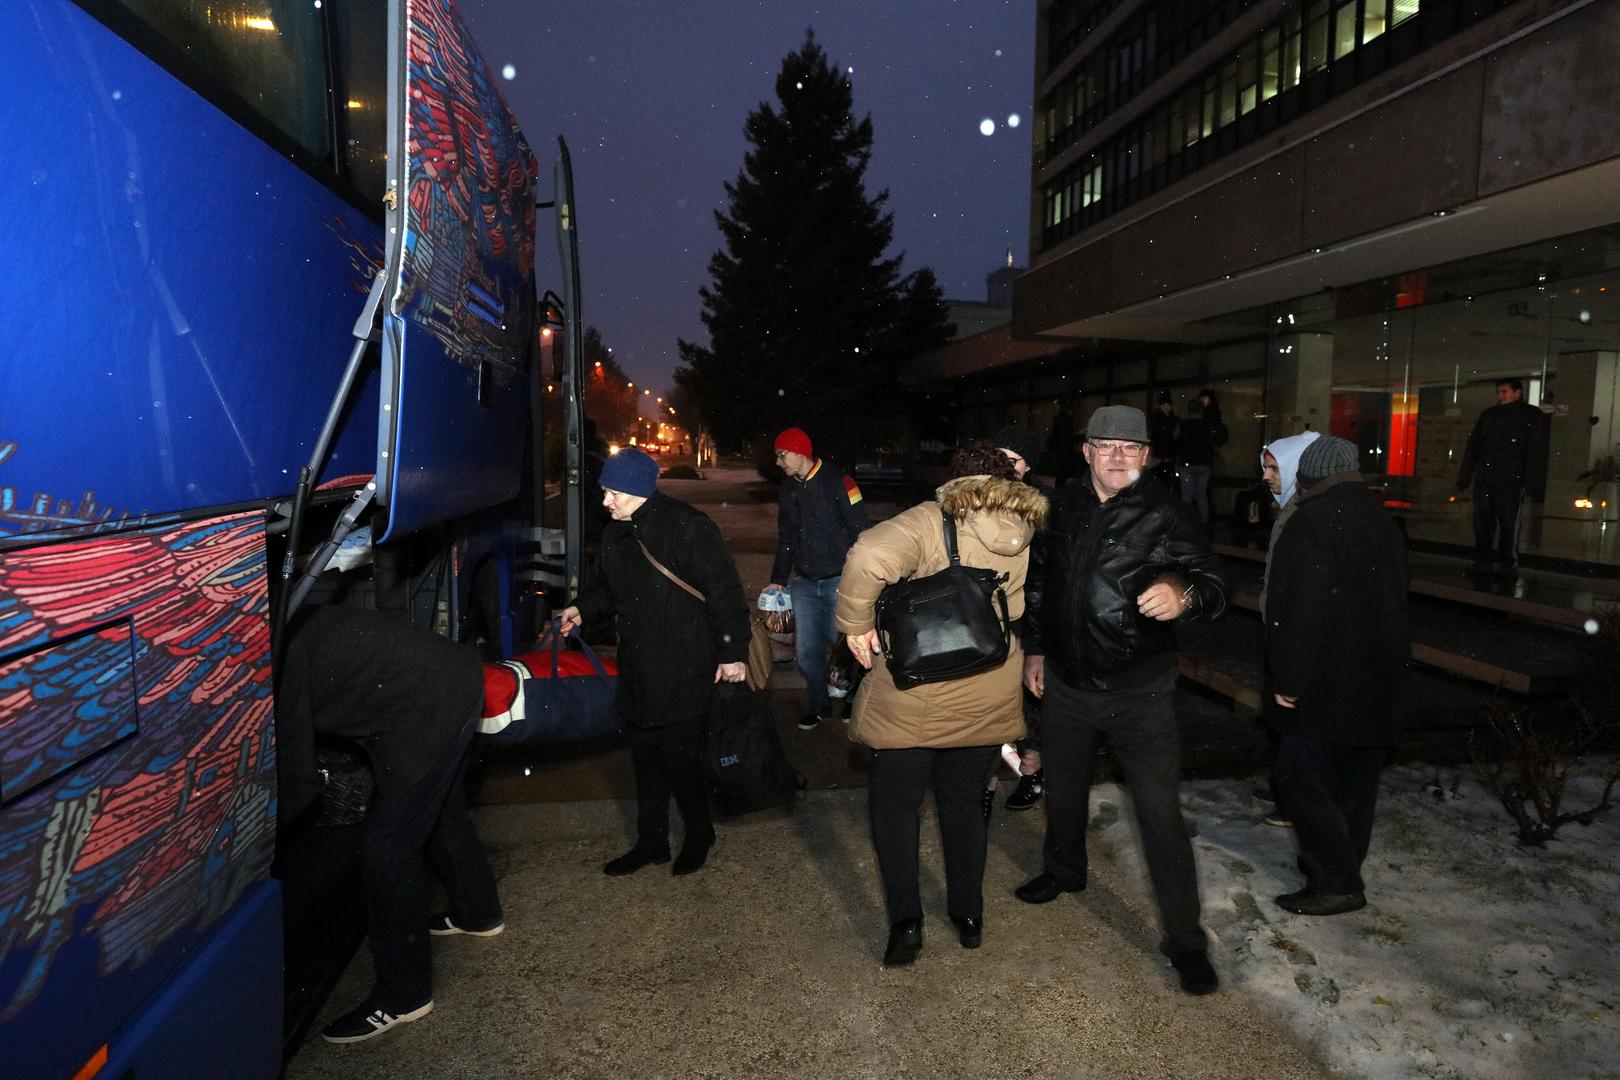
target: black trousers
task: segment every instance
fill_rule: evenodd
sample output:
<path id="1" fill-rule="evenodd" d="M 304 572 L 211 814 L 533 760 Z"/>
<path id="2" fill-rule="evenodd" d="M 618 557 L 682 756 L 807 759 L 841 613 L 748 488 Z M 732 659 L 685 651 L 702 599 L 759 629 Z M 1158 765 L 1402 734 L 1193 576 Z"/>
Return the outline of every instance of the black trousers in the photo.
<path id="1" fill-rule="evenodd" d="M 1277 757 L 1275 782 L 1293 825 L 1307 888 L 1324 893 L 1347 894 L 1365 891 L 1360 869 L 1367 855 L 1374 821 L 1379 778 L 1388 749 L 1341 746 L 1287 733 L 1282 738 Z"/>
<path id="2" fill-rule="evenodd" d="M 945 860 L 948 915 L 964 918 L 983 917 L 982 883 L 986 858 L 987 828 L 982 809 L 983 781 L 1000 747 L 996 745 L 945 749 L 915 748 L 874 750 L 868 781 L 871 830 L 884 887 L 886 906 L 890 923 L 923 916 L 919 887 L 920 808 L 925 792 L 933 790 Z"/>
<path id="3" fill-rule="evenodd" d="M 362 838 L 361 870 L 367 913 L 369 938 L 376 971 L 376 994 L 394 1012 L 408 1012 L 432 1000 L 431 956 L 423 853 L 449 891 L 452 915 L 459 926 L 484 929 L 500 922 L 503 916 L 492 869 L 472 825 L 465 798 L 464 778 L 475 721 L 470 720 L 453 744 L 415 785 L 398 796 L 377 801 L 365 820 Z"/>
<path id="4" fill-rule="evenodd" d="M 1181 775 L 1179 736 L 1174 710 L 1175 671 L 1171 671 L 1139 688 L 1101 692 L 1081 690 L 1066 685 L 1047 668 L 1042 714 L 1042 750 L 1047 820 L 1044 857 L 1046 871 L 1066 884 L 1083 885 L 1087 877 L 1086 830 L 1097 743 L 1105 734 L 1120 765 L 1131 798 L 1165 935 L 1166 952 L 1202 951 L 1208 940 L 1200 924 L 1200 904 L 1193 852 L 1179 800 Z"/>
<path id="5" fill-rule="evenodd" d="M 1517 560 L 1516 525 L 1524 489 L 1516 485 L 1491 485 L 1476 483 L 1473 489 L 1474 502 L 1472 518 L 1476 557 L 1491 558 L 1494 540 L 1495 556 L 1501 563 L 1512 564 Z"/>
<path id="6" fill-rule="evenodd" d="M 637 848 L 661 854 L 669 852 L 669 802 L 672 794 L 682 817 L 686 840 L 714 835 L 708 787 L 702 762 L 707 732 L 707 716 L 700 716 L 663 726 L 630 728 L 630 741 L 637 797 Z"/>

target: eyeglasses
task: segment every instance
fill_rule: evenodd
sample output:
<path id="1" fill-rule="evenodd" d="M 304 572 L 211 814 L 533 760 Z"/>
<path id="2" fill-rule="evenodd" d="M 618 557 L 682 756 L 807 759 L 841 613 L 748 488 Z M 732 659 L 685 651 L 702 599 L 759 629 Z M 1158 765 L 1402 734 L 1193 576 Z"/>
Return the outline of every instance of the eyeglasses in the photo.
<path id="1" fill-rule="evenodd" d="M 1146 444 L 1135 442 L 1086 440 L 1099 453 L 1106 455 L 1117 455 L 1131 457 L 1138 457 L 1146 453 L 1149 448 Z"/>
<path id="2" fill-rule="evenodd" d="M 782 460 L 787 456 L 788 452 L 784 450 L 776 450 L 773 457 L 777 460 Z"/>

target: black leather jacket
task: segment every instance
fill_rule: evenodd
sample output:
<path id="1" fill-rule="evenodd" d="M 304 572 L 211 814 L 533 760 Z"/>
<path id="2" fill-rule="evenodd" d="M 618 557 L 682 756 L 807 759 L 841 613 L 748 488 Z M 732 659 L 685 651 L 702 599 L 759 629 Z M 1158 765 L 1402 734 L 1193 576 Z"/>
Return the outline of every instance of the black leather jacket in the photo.
<path id="1" fill-rule="evenodd" d="M 1140 615 L 1135 598 L 1161 577 L 1180 589 L 1193 588 L 1183 620 L 1218 617 L 1227 607 L 1227 587 L 1203 530 L 1190 508 L 1153 482 L 1143 479 L 1105 502 L 1098 499 L 1088 474 L 1063 489 L 1055 500 L 1043 541 L 1035 548 L 1026 585 L 1025 653 L 1044 657 L 1066 684 L 1094 691 L 1135 684 L 1169 666 L 1177 646 L 1172 624 Z"/>

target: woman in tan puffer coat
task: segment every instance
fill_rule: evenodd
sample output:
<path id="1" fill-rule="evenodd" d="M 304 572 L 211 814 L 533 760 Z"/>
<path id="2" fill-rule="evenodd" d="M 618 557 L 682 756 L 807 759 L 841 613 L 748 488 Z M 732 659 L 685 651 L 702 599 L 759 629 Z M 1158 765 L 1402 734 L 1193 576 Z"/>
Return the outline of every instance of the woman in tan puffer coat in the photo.
<path id="1" fill-rule="evenodd" d="M 964 565 L 1003 572 L 1010 618 L 1021 616 L 1029 543 L 1047 513 L 1047 498 L 1014 478 L 1010 461 L 992 447 L 975 445 L 954 455 L 951 479 L 937 490 L 935 500 L 918 505 L 864 532 L 846 558 L 834 618 L 859 663 L 870 669 L 855 698 L 849 738 L 874 750 L 868 788 L 870 818 L 891 927 L 884 965 L 911 964 L 922 944 L 922 913 L 918 882 L 919 809 L 926 790 L 933 789 L 945 856 L 949 914 L 966 949 L 979 946 L 982 933 L 982 882 L 988 832 L 980 804 L 983 784 L 1001 745 L 1024 735 L 1021 694 L 1022 652 L 1015 638 L 1006 661 L 997 668 L 962 678 L 900 690 L 887 670 L 874 629 L 875 600 L 885 585 L 942 571 L 948 565 L 941 511 L 955 518 L 960 560 Z"/>

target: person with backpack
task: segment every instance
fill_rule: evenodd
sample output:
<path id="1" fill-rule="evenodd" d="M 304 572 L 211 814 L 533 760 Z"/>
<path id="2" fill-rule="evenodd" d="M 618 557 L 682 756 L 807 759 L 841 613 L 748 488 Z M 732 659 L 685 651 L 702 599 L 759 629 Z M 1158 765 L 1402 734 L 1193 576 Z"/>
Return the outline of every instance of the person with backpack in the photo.
<path id="1" fill-rule="evenodd" d="M 1004 662 L 975 674 L 901 689 L 889 669 L 876 628 L 877 602 L 885 586 L 938 573 L 950 565 L 944 519 L 952 520 L 961 564 L 1005 573 L 1006 616 L 1013 621 L 1021 616 L 1030 542 L 1046 516 L 1047 498 L 1016 479 L 1009 459 L 986 442 L 958 451 L 952 459 L 951 477 L 930 499 L 862 533 L 844 564 L 834 621 L 858 663 L 869 670 L 856 695 L 848 737 L 873 751 L 868 787 L 870 821 L 891 929 L 882 962 L 889 967 L 912 964 L 923 944 L 923 912 L 918 880 L 919 809 L 925 794 L 932 789 L 944 848 L 948 914 L 965 949 L 980 946 L 983 928 L 982 884 L 988 833 L 981 807 L 983 782 L 1002 745 L 1024 735 L 1021 678 L 1023 658 L 1015 636 Z"/>

